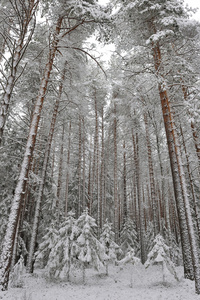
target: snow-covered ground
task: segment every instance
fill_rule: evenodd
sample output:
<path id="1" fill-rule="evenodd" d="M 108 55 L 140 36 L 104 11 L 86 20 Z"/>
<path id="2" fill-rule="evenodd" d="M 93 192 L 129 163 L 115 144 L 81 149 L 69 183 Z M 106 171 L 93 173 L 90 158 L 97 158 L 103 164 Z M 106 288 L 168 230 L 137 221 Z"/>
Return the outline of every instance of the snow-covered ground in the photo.
<path id="1" fill-rule="evenodd" d="M 109 276 L 106 276 L 104 270 L 98 273 L 98 272 L 92 269 L 86 269 L 86 285 L 82 285 L 82 274 L 80 270 L 72 270 L 70 278 L 72 282 L 58 281 L 51 281 L 45 278 L 43 269 L 37 270 L 35 274 L 32 275 L 26 274 L 24 278 L 24 286 L 17 288 L 9 288 L 9 290 L 5 292 L 0 292 L 0 299 L 7 300 L 81 300 L 85 299 L 90 300 L 146 300 L 144 299 L 153 300 L 191 300 L 200 299 L 200 296 L 195 294 L 194 282 L 192 282 L 183 278 L 183 268 L 179 266 L 178 271 L 180 282 L 176 281 L 171 274 L 167 274 L 165 283 L 162 282 L 162 271 L 161 266 L 155 265 L 146 269 L 141 265 L 134 266 L 129 264 L 122 267 L 118 266 L 109 266 Z M 132 288 L 131 285 L 131 272 L 132 274 Z"/>

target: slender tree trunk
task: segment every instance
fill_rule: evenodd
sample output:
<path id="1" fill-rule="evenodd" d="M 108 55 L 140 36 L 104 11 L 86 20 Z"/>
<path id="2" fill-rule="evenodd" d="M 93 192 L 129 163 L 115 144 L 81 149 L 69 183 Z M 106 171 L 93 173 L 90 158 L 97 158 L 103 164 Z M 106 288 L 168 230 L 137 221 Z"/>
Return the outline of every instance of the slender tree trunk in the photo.
<path id="1" fill-rule="evenodd" d="M 152 222 L 153 222 L 153 212 L 151 199 L 149 189 L 149 185 L 148 184 L 146 185 L 147 197 L 148 209 L 149 213 L 148 211 L 149 217 L 149 221 Z"/>
<path id="2" fill-rule="evenodd" d="M 164 212 L 163 205 L 161 195 L 159 184 L 157 184 L 156 192 L 157 204 L 157 215 L 158 229 L 161 234 L 163 234 L 163 228 Z"/>
<path id="3" fill-rule="evenodd" d="M 98 237 L 100 237 L 100 233 L 101 215 L 101 201 L 99 195 L 99 190 L 100 192 L 99 185 L 99 128 L 98 113 L 97 100 L 96 93 L 96 89 L 95 87 L 94 97 L 95 115 L 95 154 L 96 158 L 95 159 L 96 163 L 95 178 L 96 186 L 97 204 L 97 233 Z"/>
<path id="4" fill-rule="evenodd" d="M 13 252 L 13 248 L 16 234 L 17 226 L 22 207 L 22 201 L 21 201 L 23 193 L 25 192 L 26 184 L 28 178 L 32 156 L 35 145 L 39 122 L 44 99 L 46 92 L 48 83 L 57 49 L 58 41 L 59 43 L 58 35 L 59 35 L 63 18 L 59 17 L 58 19 L 54 36 L 50 50 L 48 61 L 46 65 L 43 77 L 40 86 L 38 95 L 36 101 L 32 119 L 31 121 L 29 134 L 26 145 L 25 152 L 17 185 L 15 191 L 14 199 L 13 199 L 6 233 L 3 245 L 3 250 L 1 255 L 0 264 L 0 287 L 2 290 L 6 290 L 8 285 L 9 278 L 10 268 Z"/>
<path id="5" fill-rule="evenodd" d="M 63 170 L 63 162 L 64 144 L 64 119 L 63 121 L 62 128 L 61 143 L 60 150 L 60 154 L 58 168 L 58 175 L 57 188 L 56 199 L 56 203 L 57 213 L 58 221 L 59 223 L 60 214 L 62 210 L 61 209 L 61 204 L 62 206 L 61 199 L 62 184 Z"/>
<path id="6" fill-rule="evenodd" d="M 88 210 L 90 215 L 91 215 L 92 209 L 92 189 L 91 180 L 92 174 L 91 176 L 92 170 L 92 159 L 91 150 L 89 150 L 89 163 L 88 178 Z"/>
<path id="7" fill-rule="evenodd" d="M 114 104 L 114 221 L 115 235 L 115 239 L 116 243 L 118 243 L 119 237 L 119 209 L 118 192 L 118 181 L 117 162 L 118 157 L 117 152 L 117 112 L 116 101 Z"/>
<path id="8" fill-rule="evenodd" d="M 161 154 L 160 143 L 159 139 L 157 126 L 155 126 L 156 142 L 157 149 L 159 162 L 160 167 L 161 183 L 161 195 L 162 203 L 164 203 L 164 207 L 166 224 L 168 231 L 169 246 L 171 246 L 172 238 L 171 225 L 170 221 L 169 206 L 169 200 L 167 196 L 167 193 L 165 193 L 165 184 L 164 171 L 162 159 Z"/>
<path id="9" fill-rule="evenodd" d="M 172 194 L 171 189 L 169 182 L 168 183 L 168 194 L 167 192 L 169 199 L 169 205 L 170 223 L 171 229 L 174 234 L 175 238 L 176 236 L 176 241 L 178 245 L 180 242 L 180 236 L 179 231 L 180 233 L 179 226 L 179 222 L 177 209 L 176 204 L 174 200 L 174 198 Z"/>
<path id="10" fill-rule="evenodd" d="M 14 244 L 13 249 L 13 254 L 11 262 L 11 270 L 12 270 L 16 262 L 17 251 L 18 245 L 19 232 L 20 222 L 20 218 L 18 221 L 16 232 Z"/>
<path id="11" fill-rule="evenodd" d="M 123 205 L 120 192 L 118 192 L 118 238 L 120 241 L 120 234 L 122 227 L 122 223 L 123 215 L 122 213 L 123 209 Z M 119 183 L 118 185 L 118 191 L 120 190 Z"/>
<path id="12" fill-rule="evenodd" d="M 192 130 L 192 134 L 195 147 L 198 160 L 198 161 L 199 167 L 198 165 L 199 175 L 200 173 L 200 142 L 199 137 L 198 130 L 194 121 L 193 114 L 192 115 L 190 111 L 189 114 L 191 117 L 190 125 Z M 188 98 L 188 90 L 186 86 L 185 86 L 183 81 L 181 77 L 181 86 L 185 102 Z"/>
<path id="13" fill-rule="evenodd" d="M 135 221 L 136 227 L 137 232 L 138 230 L 138 216 L 137 201 L 137 195 L 136 174 L 136 164 L 134 166 L 133 182 L 133 220 Z M 136 159 L 135 148 L 134 150 L 134 159 L 135 163 L 136 163 Z"/>
<path id="14" fill-rule="evenodd" d="M 90 215 L 92 214 L 93 210 L 94 193 L 95 185 L 95 181 L 96 177 L 95 179 L 96 171 L 96 131 L 95 129 L 94 143 L 93 160 L 91 164 L 92 164 L 91 168 L 91 172 L 90 189 Z"/>
<path id="15" fill-rule="evenodd" d="M 144 217 L 143 204 L 141 192 L 141 181 L 140 176 L 141 178 L 140 171 L 140 163 L 139 152 L 140 154 L 139 144 L 138 133 L 136 133 L 136 151 L 137 155 L 136 176 L 137 187 L 138 193 L 138 208 L 139 212 L 140 236 L 141 256 L 141 260 L 142 264 L 144 264 L 146 260 L 146 253 L 145 238 L 145 234 Z"/>
<path id="16" fill-rule="evenodd" d="M 102 104 L 101 119 L 102 124 L 101 127 L 101 163 L 100 169 L 101 167 L 100 174 L 100 196 L 99 194 L 101 201 L 101 228 L 103 227 L 105 219 L 105 192 L 104 188 L 105 184 L 105 155 L 104 150 L 105 152 L 104 145 L 104 111 L 103 106 Z"/>
<path id="17" fill-rule="evenodd" d="M 125 146 L 126 148 L 125 142 L 124 140 L 123 147 L 123 151 L 124 149 L 123 156 L 123 220 L 122 224 L 124 225 L 127 219 L 128 210 L 127 207 L 127 184 L 126 167 L 126 151 Z"/>
<path id="18" fill-rule="evenodd" d="M 0 105 L 0 146 L 1 146 L 4 129 L 9 106 L 12 93 L 16 81 L 16 77 L 19 64 L 31 39 L 35 28 L 35 20 L 33 26 L 29 33 L 29 35 L 26 41 L 25 41 L 28 30 L 29 25 L 31 21 L 34 17 L 39 1 L 37 0 L 29 0 L 27 7 L 25 6 L 27 5 L 16 5 L 17 10 L 18 8 L 19 20 L 22 20 L 23 16 L 24 18 L 20 27 L 20 36 L 16 44 L 12 54 L 12 60 L 10 74 L 7 81 L 6 85 L 4 89 L 5 91 L 2 99 Z"/>
<path id="19" fill-rule="evenodd" d="M 85 145 L 86 139 L 85 128 L 85 124 L 84 117 L 82 118 L 83 128 L 83 135 L 82 140 L 83 156 L 83 168 L 82 175 L 83 173 L 82 194 L 82 200 L 83 210 L 87 209 L 86 208 L 86 152 Z"/>
<path id="20" fill-rule="evenodd" d="M 193 205 L 195 217 L 196 226 L 198 231 L 198 236 L 200 239 L 200 232 L 199 215 L 198 203 L 195 192 L 193 181 L 190 168 L 189 157 L 186 147 L 185 141 L 182 128 L 180 125 L 180 132 L 182 139 L 182 143 L 185 154 L 186 160 L 186 165 L 188 173 L 189 180 L 191 191 L 193 203 L 192 203 Z"/>
<path id="21" fill-rule="evenodd" d="M 145 201 L 146 203 L 145 194 L 144 187 L 142 184 L 142 191 L 143 205 L 144 203 L 143 207 L 144 221 L 144 228 L 146 233 L 148 221 L 146 210 L 145 206 L 146 207 L 145 203 L 146 205 Z"/>
<path id="22" fill-rule="evenodd" d="M 44 157 L 42 170 L 41 179 L 39 186 L 38 196 L 37 196 L 35 212 L 33 224 L 32 228 L 32 232 L 29 251 L 27 267 L 28 272 L 32 272 L 33 270 L 33 257 L 34 255 L 36 242 L 39 223 L 39 219 L 40 213 L 43 194 L 46 176 L 47 169 L 49 160 L 52 143 L 55 127 L 58 111 L 59 106 L 63 89 L 63 83 L 65 79 L 66 69 L 66 63 L 63 71 L 61 80 L 59 88 L 59 93 L 55 103 L 49 132 L 47 142 L 45 148 L 45 153 Z"/>
<path id="23" fill-rule="evenodd" d="M 158 233 L 158 221 L 157 216 L 156 197 L 156 193 L 155 184 L 154 173 L 152 155 L 150 140 L 149 131 L 149 127 L 147 115 L 148 114 L 144 113 L 144 118 L 146 134 L 146 140 L 147 146 L 148 160 L 149 170 L 150 188 L 151 196 L 153 211 L 153 219 L 154 231 L 154 235 L 155 237 Z"/>
<path id="24" fill-rule="evenodd" d="M 141 260 L 142 264 L 144 264 L 146 260 L 146 254 L 145 235 L 144 215 L 144 214 L 142 198 L 141 191 L 140 169 L 139 145 L 138 134 L 137 132 L 135 138 L 134 134 L 132 129 L 132 136 L 134 152 L 134 157 L 136 173 L 136 179 L 137 193 L 138 203 L 139 223 L 139 230 L 140 242 L 141 256 Z"/>
<path id="25" fill-rule="evenodd" d="M 55 161 L 55 154 L 56 150 L 55 152 L 56 145 L 55 144 L 55 140 L 53 140 L 52 143 L 53 143 L 52 150 L 52 156 L 51 171 L 51 182 L 53 182 L 54 175 Z"/>
<path id="26" fill-rule="evenodd" d="M 67 159 L 67 168 L 66 179 L 65 196 L 65 217 L 67 216 L 68 210 L 68 198 L 69 182 L 69 167 L 70 159 L 71 143 L 71 120 L 69 124 L 68 137 L 68 142 Z"/>
<path id="27" fill-rule="evenodd" d="M 194 270 L 195 288 L 197 294 L 200 294 L 200 271 L 199 262 L 198 249 L 196 241 L 194 228 L 192 218 L 191 210 L 189 201 L 188 194 L 183 167 L 181 159 L 181 155 L 179 147 L 177 147 L 177 158 L 178 166 L 180 177 L 182 192 L 183 194 L 184 206 L 186 214 L 186 218 L 188 229 L 189 234 L 189 238 L 191 249 L 192 261 Z"/>
<path id="28" fill-rule="evenodd" d="M 81 178 L 82 170 L 82 129 L 81 122 L 82 124 L 81 115 L 79 115 L 79 150 L 78 171 L 78 212 L 77 217 L 79 217 L 81 215 L 82 211 L 82 200 L 81 194 L 82 187 L 81 189 L 82 181 L 82 176 Z"/>
<path id="29" fill-rule="evenodd" d="M 158 82 L 159 93 L 161 102 L 164 121 L 168 145 L 173 180 L 174 186 L 175 196 L 179 217 L 181 238 L 182 242 L 184 260 L 185 274 L 188 278 L 193 278 L 193 273 L 195 280 L 195 285 L 196 293 L 200 295 L 200 271 L 198 257 L 197 252 L 197 248 L 191 214 L 188 196 L 186 188 L 185 177 L 182 165 L 179 148 L 175 131 L 175 126 L 170 106 L 169 101 L 168 95 L 166 89 Z M 158 42 L 155 46 L 153 43 L 152 47 L 155 67 L 156 73 L 162 75 L 160 74 L 161 60 L 161 54 Z"/>

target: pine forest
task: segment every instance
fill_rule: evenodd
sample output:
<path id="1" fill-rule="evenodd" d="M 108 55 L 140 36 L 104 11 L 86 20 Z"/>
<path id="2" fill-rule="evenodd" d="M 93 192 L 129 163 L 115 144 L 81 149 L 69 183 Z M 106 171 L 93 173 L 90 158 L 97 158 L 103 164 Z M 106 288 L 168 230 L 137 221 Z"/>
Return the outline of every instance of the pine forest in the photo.
<path id="1" fill-rule="evenodd" d="M 184 279 L 194 282 L 194 295 L 200 294 L 200 96 L 200 23 L 191 17 L 194 12 L 183 0 L 112 0 L 108 1 L 86 0 L 0 0 L 0 222 L 0 291 L 8 291 L 14 277 L 18 278 L 22 269 L 31 277 L 39 266 L 51 280 L 62 278 L 69 281 L 74 267 L 80 271 L 83 284 L 87 282 L 87 273 L 89 268 L 99 269 L 104 267 L 107 276 L 112 265 L 121 266 L 142 264 L 146 269 L 156 264 L 162 265 L 164 283 L 168 271 L 178 282 L 177 267 L 182 267 Z M 130 284 L 134 287 L 133 273 Z"/>

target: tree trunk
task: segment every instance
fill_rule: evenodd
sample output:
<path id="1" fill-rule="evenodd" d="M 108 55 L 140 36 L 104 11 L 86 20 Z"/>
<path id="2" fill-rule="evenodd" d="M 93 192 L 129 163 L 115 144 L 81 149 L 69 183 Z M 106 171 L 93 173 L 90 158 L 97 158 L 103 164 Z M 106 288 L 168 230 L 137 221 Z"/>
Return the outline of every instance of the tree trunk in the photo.
<path id="1" fill-rule="evenodd" d="M 35 20 L 32 28 L 29 32 L 28 38 L 26 40 L 26 36 L 29 29 L 28 28 L 31 21 L 35 15 L 39 1 L 37 0 L 29 0 L 28 6 L 24 5 L 16 5 L 16 11 L 18 11 L 18 19 L 21 20 L 20 32 L 20 36 L 13 50 L 12 55 L 12 60 L 10 74 L 6 83 L 5 90 L 0 106 L 0 145 L 1 147 L 4 129 L 9 106 L 12 93 L 16 80 L 17 70 L 20 62 L 31 39 L 35 28 Z"/>
<path id="2" fill-rule="evenodd" d="M 82 124 L 81 116 L 79 113 L 79 144 L 78 167 L 78 205 L 77 218 L 81 215 L 82 211 L 82 201 L 81 193 L 82 187 L 81 189 L 82 179 L 81 175 L 82 165 L 82 127 L 81 122 Z"/>
<path id="3" fill-rule="evenodd" d="M 174 186 L 175 197 L 178 211 L 180 225 L 180 229 L 183 251 L 185 276 L 192 279 L 194 274 L 196 293 L 200 295 L 200 271 L 198 261 L 197 249 L 196 244 L 194 231 L 188 196 L 186 188 L 185 177 L 183 170 L 180 154 L 180 152 L 175 131 L 175 126 L 172 113 L 171 112 L 168 95 L 165 87 L 159 81 L 158 86 L 161 103 L 168 146 L 171 165 L 172 174 Z M 156 72 L 160 75 L 161 61 L 161 54 L 158 42 L 156 45 L 152 44 L 153 55 L 154 59 L 155 68 Z"/>
<path id="4" fill-rule="evenodd" d="M 140 242 L 141 256 L 141 260 L 142 264 L 144 264 L 146 260 L 146 254 L 145 235 L 144 215 L 144 214 L 142 198 L 141 191 L 140 171 L 140 167 L 139 146 L 138 133 L 136 133 L 136 137 L 135 138 L 134 134 L 132 129 L 132 137 L 134 152 L 134 158 L 136 174 L 136 178 L 137 194 L 138 203 L 139 223 L 139 230 Z"/>
<path id="5" fill-rule="evenodd" d="M 35 104 L 33 115 L 30 126 L 30 129 L 28 137 L 23 160 L 19 177 L 15 191 L 14 200 L 13 198 L 10 214 L 6 233 L 3 245 L 3 250 L 1 255 L 0 264 L 0 286 L 2 290 L 6 290 L 8 285 L 9 278 L 10 268 L 13 252 L 13 248 L 15 239 L 18 220 L 21 212 L 22 206 L 22 196 L 25 191 L 26 183 L 28 178 L 30 167 L 31 160 L 33 152 L 35 145 L 39 122 L 44 99 L 46 92 L 48 83 L 57 49 L 58 41 L 59 43 L 58 36 L 60 31 L 63 18 L 59 17 L 58 19 L 54 36 L 50 50 L 49 57 L 40 86 L 38 95 Z"/>
<path id="6" fill-rule="evenodd" d="M 171 247 L 172 237 L 171 226 L 170 222 L 169 205 L 169 200 L 167 194 L 165 191 L 166 183 L 165 185 L 164 171 L 163 164 L 161 154 L 160 144 L 158 132 L 157 126 L 155 126 L 156 142 L 157 149 L 159 162 L 160 167 L 161 183 L 161 195 L 162 203 L 164 204 L 165 218 L 166 226 L 168 230 L 169 247 L 170 245 Z"/>
<path id="7" fill-rule="evenodd" d="M 102 128 L 101 137 L 101 159 L 100 182 L 100 194 L 99 196 L 101 200 L 101 228 L 103 227 L 105 219 L 105 188 L 104 190 L 105 184 L 105 158 L 104 136 L 104 109 L 102 104 L 101 119 L 102 123 L 101 130 Z"/>
<path id="8" fill-rule="evenodd" d="M 153 212 L 153 216 L 154 234 L 154 238 L 158 233 L 158 221 L 157 214 L 156 197 L 156 193 L 155 184 L 154 173 L 152 155 L 150 140 L 149 131 L 148 125 L 149 127 L 147 115 L 148 114 L 144 113 L 144 118 L 146 134 L 146 139 L 147 147 L 148 159 L 149 171 L 150 187 L 151 197 Z"/>
<path id="9" fill-rule="evenodd" d="M 191 120 L 190 125 L 192 130 L 192 134 L 195 147 L 198 160 L 198 165 L 199 176 L 200 174 L 200 144 L 198 130 L 194 121 L 193 114 L 192 115 L 189 111 L 189 115 L 191 116 Z M 185 86 L 183 81 L 181 77 L 181 86 L 185 102 L 188 98 L 188 90 L 186 86 Z"/>
<path id="10" fill-rule="evenodd" d="M 125 146 L 126 148 L 125 142 L 124 140 L 123 147 L 123 151 L 124 149 L 123 156 L 123 220 L 122 224 L 124 225 L 127 219 L 128 210 L 127 207 L 127 184 L 126 167 L 126 151 Z"/>
<path id="11" fill-rule="evenodd" d="M 91 150 L 89 150 L 89 163 L 88 178 L 88 210 L 90 215 L 91 215 L 92 209 L 92 181 L 91 183 L 92 179 L 92 159 Z"/>
<path id="12" fill-rule="evenodd" d="M 86 151 L 85 146 L 86 138 L 85 129 L 85 125 L 84 116 L 82 117 L 83 131 L 82 143 L 83 153 L 83 169 L 82 174 L 83 174 L 82 191 L 82 200 L 83 212 L 86 208 L 86 185 L 85 187 L 86 183 Z"/>
<path id="13" fill-rule="evenodd" d="M 134 166 L 133 183 L 133 219 L 136 225 L 136 231 L 138 231 L 138 215 L 137 198 L 137 193 L 136 176 L 136 158 L 137 160 L 136 156 L 135 151 L 136 150 L 134 145 L 133 144 L 134 148 Z M 133 132 L 132 130 L 132 134 L 133 136 Z"/>
<path id="14" fill-rule="evenodd" d="M 57 116 L 63 88 L 63 83 L 65 79 L 66 67 L 67 62 L 65 65 L 62 75 L 61 82 L 59 88 L 59 93 L 54 106 L 54 109 L 49 132 L 47 142 L 45 148 L 45 153 L 43 163 L 41 178 L 39 186 L 38 196 L 37 196 L 35 212 L 33 224 L 32 228 L 32 232 L 29 251 L 27 267 L 28 272 L 32 272 L 33 270 L 33 257 L 34 255 L 36 242 L 39 223 L 39 219 L 40 213 L 43 194 L 46 176 L 47 169 L 49 160 L 52 143 Z"/>
<path id="15" fill-rule="evenodd" d="M 93 210 L 94 194 L 95 185 L 95 181 L 96 177 L 95 178 L 96 172 L 96 131 L 95 129 L 94 142 L 94 146 L 93 157 L 93 161 L 90 163 L 92 164 L 91 169 L 90 187 L 90 215 L 92 214 Z M 92 155 L 91 156 L 92 158 Z"/>
<path id="16" fill-rule="evenodd" d="M 95 87 L 94 97 L 95 115 L 95 154 L 96 158 L 95 159 L 96 163 L 95 178 L 96 186 L 97 204 L 97 232 L 98 238 L 100 237 L 100 233 L 101 215 L 101 203 L 99 195 L 99 157 L 99 128 L 98 113 L 97 100 L 96 93 L 96 89 Z"/>
<path id="17" fill-rule="evenodd" d="M 116 101 L 114 104 L 114 194 L 114 222 L 115 238 L 115 242 L 118 243 L 119 237 L 119 211 L 118 194 L 118 181 L 117 162 L 118 157 L 117 152 L 117 112 Z"/>
<path id="18" fill-rule="evenodd" d="M 198 239 L 200 239 L 200 232 L 199 215 L 198 203 L 195 192 L 193 181 L 190 168 L 189 157 L 186 147 L 185 141 L 182 128 L 180 125 L 180 132 L 182 139 L 182 143 L 185 154 L 186 160 L 186 165 L 188 173 L 189 181 L 191 190 L 192 198 L 193 202 L 192 205 L 194 209 L 195 219 L 196 225 L 198 232 Z"/>
<path id="19" fill-rule="evenodd" d="M 70 159 L 71 143 L 71 121 L 70 119 L 68 134 L 68 143 L 67 160 L 67 168 L 66 179 L 65 196 L 65 217 L 67 216 L 68 210 L 68 197 L 69 181 L 69 167 Z"/>
<path id="20" fill-rule="evenodd" d="M 58 177 L 57 186 L 56 201 L 56 205 L 57 213 L 56 211 L 57 217 L 57 221 L 59 224 L 60 215 L 62 212 L 61 194 L 62 190 L 62 186 L 63 168 L 63 161 L 64 143 L 64 121 L 63 119 L 62 129 L 61 142 L 60 149 L 60 153 L 58 167 Z"/>

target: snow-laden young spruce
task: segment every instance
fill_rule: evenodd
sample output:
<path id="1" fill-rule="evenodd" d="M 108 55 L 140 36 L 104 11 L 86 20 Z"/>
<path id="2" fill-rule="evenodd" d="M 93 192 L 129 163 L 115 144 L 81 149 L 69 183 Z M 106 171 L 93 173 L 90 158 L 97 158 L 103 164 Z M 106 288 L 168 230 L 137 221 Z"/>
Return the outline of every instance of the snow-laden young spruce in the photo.
<path id="1" fill-rule="evenodd" d="M 61 225 L 59 229 L 55 231 L 55 229 L 49 233 L 44 237 L 44 242 L 40 246 L 37 257 L 37 259 L 43 258 L 43 262 L 45 263 L 45 273 L 48 277 L 53 278 L 64 278 L 66 277 L 69 281 L 69 275 L 71 264 L 71 248 L 72 242 L 70 237 L 75 224 L 74 214 L 70 211 L 66 219 Z"/>
<path id="2" fill-rule="evenodd" d="M 139 258 L 135 256 L 135 252 L 134 249 L 130 249 L 126 254 L 126 255 L 122 260 L 118 261 L 118 265 L 122 265 L 121 266 L 126 264 L 130 264 L 131 262 L 131 264 L 136 265 L 140 263 L 140 259 Z M 133 285 L 133 268 L 131 268 L 130 281 L 130 286 L 132 289 Z"/>
<path id="3" fill-rule="evenodd" d="M 36 259 L 36 263 L 39 262 L 42 267 L 45 267 L 47 265 L 49 257 L 51 251 L 55 246 L 58 240 L 58 231 L 55 227 L 53 223 L 52 223 L 50 227 L 47 228 L 47 231 L 43 238 L 43 240 L 41 244 L 40 243 L 38 251 L 35 254 Z"/>
<path id="4" fill-rule="evenodd" d="M 61 225 L 60 229 L 58 231 L 58 239 L 55 245 L 50 252 L 48 262 L 46 266 L 46 273 L 48 277 L 52 277 L 57 278 L 55 277 L 65 278 L 65 276 L 68 281 L 69 277 L 70 269 L 72 261 L 71 252 L 71 248 L 72 242 L 70 237 L 75 224 L 74 214 L 73 213 L 69 213 L 67 218 L 66 219 Z"/>
<path id="5" fill-rule="evenodd" d="M 26 269 L 24 265 L 24 258 L 21 256 L 20 258 L 13 268 L 13 269 L 11 273 L 10 280 L 10 286 L 16 288 L 22 288 L 24 284 L 24 277 L 26 273 Z"/>
<path id="6" fill-rule="evenodd" d="M 135 229 L 135 225 L 133 221 L 128 217 L 126 220 L 126 221 L 123 226 L 120 236 L 120 247 L 125 255 L 132 249 L 134 249 L 135 253 L 137 254 L 139 250 L 138 235 Z"/>
<path id="7" fill-rule="evenodd" d="M 121 250 L 118 245 L 114 242 L 115 235 L 113 231 L 112 230 L 112 223 L 109 223 L 107 219 L 106 222 L 104 225 L 102 229 L 102 233 L 100 238 L 100 242 L 101 242 L 105 249 L 106 255 L 108 256 L 108 260 L 106 262 L 106 273 L 108 276 L 108 268 L 109 262 L 114 262 L 117 260 L 117 256 L 121 251 Z"/>
<path id="8" fill-rule="evenodd" d="M 146 260 L 145 266 L 147 269 L 150 265 L 157 264 L 161 264 L 162 266 L 163 278 L 163 282 L 165 282 L 166 278 L 166 270 L 168 269 L 171 274 L 174 275 L 175 278 L 178 282 L 179 280 L 175 267 L 175 266 L 170 257 L 170 248 L 166 245 L 164 240 L 162 236 L 159 234 L 155 237 L 154 241 L 154 245 L 152 249 L 148 255 L 147 262 Z"/>
<path id="9" fill-rule="evenodd" d="M 93 266 L 94 268 L 98 270 L 103 267 L 105 263 L 108 259 L 105 248 L 99 241 L 96 236 L 96 231 L 97 225 L 94 218 L 89 215 L 87 210 L 85 210 L 76 222 L 76 227 L 73 228 L 71 236 L 72 243 L 71 256 L 76 257 L 81 264 L 83 273 L 82 272 L 83 278 L 83 282 L 85 285 L 85 278 L 86 280 L 85 273 L 86 267 L 89 265 Z"/>
<path id="10" fill-rule="evenodd" d="M 96 239 L 96 231 L 97 225 L 94 219 L 88 215 L 86 210 L 76 221 L 74 218 L 74 214 L 70 212 L 67 217 L 58 230 L 51 228 L 44 237 L 44 241 L 40 245 L 36 255 L 36 260 L 38 261 L 42 260 L 43 265 L 45 268 L 45 274 L 50 278 L 65 278 L 69 280 L 70 271 L 71 265 L 81 267 L 83 271 L 83 281 L 85 284 L 85 270 L 87 265 L 90 265 L 94 267 L 98 270 L 104 265 L 105 261 L 109 259 L 109 257 L 106 253 L 104 245 Z"/>

